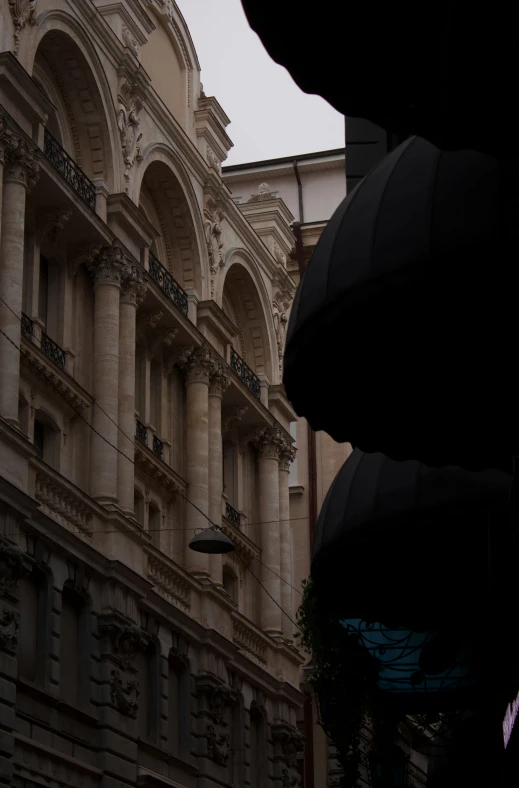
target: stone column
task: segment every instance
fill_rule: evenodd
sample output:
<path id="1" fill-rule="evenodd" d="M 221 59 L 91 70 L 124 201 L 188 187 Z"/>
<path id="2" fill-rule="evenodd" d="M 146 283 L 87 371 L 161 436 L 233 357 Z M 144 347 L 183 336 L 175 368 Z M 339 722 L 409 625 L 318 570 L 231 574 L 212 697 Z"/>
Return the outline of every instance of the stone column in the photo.
<path id="1" fill-rule="evenodd" d="M 292 556 L 289 487 L 289 472 L 290 464 L 295 458 L 295 449 L 287 439 L 281 450 L 279 468 L 279 509 L 280 531 L 280 560 L 281 590 L 282 624 L 283 637 L 288 641 L 292 643 L 294 632 L 294 613 L 292 579 Z"/>
<path id="2" fill-rule="evenodd" d="M 94 430 L 91 437 L 91 466 L 90 495 L 102 503 L 113 503 L 117 501 L 118 434 L 119 390 L 119 336 L 120 292 L 121 280 L 125 263 L 123 250 L 118 245 L 102 248 L 95 264 L 90 269 L 94 279 L 95 304 L 94 309 L 93 353 L 93 394 L 95 401 L 92 411 L 92 423 Z"/>
<path id="3" fill-rule="evenodd" d="M 117 478 L 118 499 L 120 508 L 131 516 L 134 512 L 134 466 L 135 400 L 136 324 L 136 313 L 138 304 L 143 300 L 146 290 L 142 275 L 137 267 L 133 266 L 124 271 L 120 296 L 119 351 L 119 403 L 118 422 L 119 426 L 117 443 L 119 451 L 118 457 Z"/>
<path id="4" fill-rule="evenodd" d="M 252 441 L 258 452 L 259 478 L 259 523 L 261 555 L 261 569 L 260 576 L 263 587 L 268 593 L 260 590 L 261 626 L 270 635 L 278 636 L 282 635 L 281 616 L 280 544 L 279 511 L 279 460 L 282 441 L 282 434 L 275 428 L 262 428 L 253 436 Z"/>
<path id="5" fill-rule="evenodd" d="M 212 355 L 207 346 L 193 348 L 188 348 L 183 351 L 178 363 L 184 370 L 186 377 L 186 407 L 187 411 L 186 450 L 186 466 L 185 473 L 187 484 L 187 498 L 185 512 L 186 531 L 185 540 L 185 567 L 199 577 L 209 577 L 209 556 L 189 549 L 189 542 L 198 529 L 207 529 L 210 523 L 204 515 L 209 515 L 209 431 L 208 426 L 209 414 L 208 391 L 210 377 L 214 367 Z"/>
<path id="6" fill-rule="evenodd" d="M 0 303 L 0 368 L 2 377 L 0 387 L 0 414 L 11 424 L 18 425 L 19 380 L 21 324 L 23 285 L 25 211 L 26 197 L 27 191 L 37 182 L 39 166 L 33 153 L 25 142 L 4 127 L 0 144 L 1 151 L 0 158 L 4 160 L 1 215 L 0 270 L 0 294 L 3 299 Z"/>
<path id="7" fill-rule="evenodd" d="M 214 524 L 221 525 L 223 482 L 222 412 L 222 405 L 223 393 L 230 383 L 230 376 L 223 362 L 215 361 L 214 371 L 210 379 L 209 396 L 209 518 Z M 210 555 L 210 573 L 211 579 L 216 586 L 223 587 L 222 571 L 223 567 L 222 555 Z"/>

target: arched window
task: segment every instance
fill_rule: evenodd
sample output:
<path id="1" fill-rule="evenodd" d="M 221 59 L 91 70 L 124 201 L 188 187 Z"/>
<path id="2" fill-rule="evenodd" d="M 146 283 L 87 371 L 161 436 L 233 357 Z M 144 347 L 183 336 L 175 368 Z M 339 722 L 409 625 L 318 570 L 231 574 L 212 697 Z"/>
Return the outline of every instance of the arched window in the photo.
<path id="1" fill-rule="evenodd" d="M 169 750 L 177 757 L 184 757 L 188 755 L 190 750 L 191 713 L 190 705 L 189 674 L 187 666 L 184 661 L 172 654 L 169 661 L 168 700 L 168 728 Z"/>
<path id="2" fill-rule="evenodd" d="M 140 526 L 143 528 L 145 524 L 144 519 L 144 499 L 142 494 L 138 488 L 134 488 L 134 506 L 135 518 Z"/>
<path id="3" fill-rule="evenodd" d="M 138 674 L 139 688 L 140 692 L 138 702 L 138 723 L 139 737 L 143 740 L 154 741 L 158 738 L 160 705 L 160 685 L 159 662 L 159 653 L 155 643 L 150 642 L 146 647 L 138 652 L 135 663 Z"/>
<path id="4" fill-rule="evenodd" d="M 234 603 L 238 604 L 238 581 L 236 576 L 234 572 L 227 566 L 223 566 L 223 586 L 224 590 Z"/>
<path id="5" fill-rule="evenodd" d="M 60 647 L 60 694 L 64 701 L 73 706 L 82 706 L 88 701 L 90 693 L 90 672 L 89 611 L 88 606 L 82 596 L 73 589 L 65 586 L 62 592 L 62 601 Z"/>
<path id="6" fill-rule="evenodd" d="M 37 410 L 35 414 L 34 427 L 34 446 L 38 456 L 49 465 L 57 470 L 60 468 L 60 452 L 61 436 L 58 425 L 43 411 Z"/>
<path id="7" fill-rule="evenodd" d="M 34 567 L 29 577 L 22 577 L 19 582 L 19 594 L 21 615 L 17 649 L 18 655 L 17 663 L 18 675 L 21 679 L 44 686 L 46 677 L 48 626 L 48 584 L 44 573 Z"/>

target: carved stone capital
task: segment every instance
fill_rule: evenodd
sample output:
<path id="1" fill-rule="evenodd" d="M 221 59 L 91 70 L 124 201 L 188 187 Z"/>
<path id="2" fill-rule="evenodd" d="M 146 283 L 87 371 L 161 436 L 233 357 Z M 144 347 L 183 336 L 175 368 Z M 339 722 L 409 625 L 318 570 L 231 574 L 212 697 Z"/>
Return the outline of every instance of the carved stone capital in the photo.
<path id="1" fill-rule="evenodd" d="M 36 154 L 29 146 L 25 140 L 19 138 L 15 147 L 10 146 L 7 155 L 4 156 L 4 182 L 16 182 L 21 184 L 29 191 L 35 186 L 39 178 L 39 165 Z"/>
<path id="2" fill-rule="evenodd" d="M 193 347 L 185 348 L 181 353 L 177 363 L 180 368 L 184 371 L 186 379 L 186 383 L 204 383 L 209 385 L 210 378 L 214 368 L 213 356 L 209 347 L 204 345 L 200 347 Z"/>
<path id="3" fill-rule="evenodd" d="M 98 256 L 94 262 L 88 267 L 94 281 L 94 286 L 103 285 L 112 285 L 120 287 L 121 285 L 123 274 L 126 264 L 124 251 L 117 243 L 111 246 L 101 248 Z"/>
<path id="4" fill-rule="evenodd" d="M 143 274 L 137 266 L 132 266 L 128 265 L 123 269 L 121 283 L 121 292 L 120 296 L 123 303 L 128 303 L 137 306 L 144 300 L 147 288 L 147 284 L 144 279 Z"/>
<path id="5" fill-rule="evenodd" d="M 283 444 L 281 448 L 280 457 L 280 469 L 288 472 L 290 468 L 290 464 L 295 460 L 296 454 L 296 449 L 290 441 L 285 437 Z"/>
<path id="6" fill-rule="evenodd" d="M 214 360 L 213 370 L 210 379 L 210 383 L 209 394 L 212 396 L 216 396 L 222 398 L 225 391 L 231 383 L 231 377 L 226 365 L 222 361 Z"/>
<path id="7" fill-rule="evenodd" d="M 279 427 L 263 427 L 255 431 L 249 439 L 252 444 L 255 448 L 260 458 L 274 459 L 279 460 L 286 443 L 286 437 Z"/>
<path id="8" fill-rule="evenodd" d="M 9 125 L 4 116 L 0 115 L 0 164 L 5 164 L 5 161 L 11 156 L 18 145 L 19 141 L 19 137 Z"/>

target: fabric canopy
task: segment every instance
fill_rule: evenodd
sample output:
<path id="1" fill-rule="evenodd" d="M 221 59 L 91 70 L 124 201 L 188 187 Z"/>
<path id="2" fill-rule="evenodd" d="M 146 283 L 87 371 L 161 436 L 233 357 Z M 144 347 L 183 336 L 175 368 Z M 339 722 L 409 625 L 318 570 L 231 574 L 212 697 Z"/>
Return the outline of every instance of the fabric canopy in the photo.
<path id="1" fill-rule="evenodd" d="M 416 630 L 453 628 L 461 633 L 472 626 L 488 602 L 489 555 L 488 546 L 489 522 L 501 539 L 506 539 L 508 499 L 511 487 L 511 476 L 500 471 L 470 472 L 456 467 L 430 468 L 416 461 L 396 462 L 378 453 L 366 454 L 356 448 L 341 468 L 327 495 L 318 520 L 312 562 L 312 578 L 321 598 L 325 598 L 340 618 L 382 622 L 386 626 L 407 626 Z"/>
<path id="2" fill-rule="evenodd" d="M 249 22 L 273 59 L 285 67 L 302 90 L 320 95 L 343 114 L 366 118 L 395 133 L 418 134 L 445 149 L 471 148 L 497 155 L 515 150 L 518 133 L 518 121 L 514 102 L 516 59 L 519 41 L 519 15 L 515 3 L 474 4 L 464 0 L 439 0 L 433 3 L 406 2 L 372 5 L 368 3 L 322 0 L 317 8 L 305 9 L 295 0 L 241 0 Z"/>
<path id="3" fill-rule="evenodd" d="M 515 164 L 470 151 L 444 152 L 416 136 L 398 147 L 367 175 L 338 208 L 323 233 L 299 287 L 290 316 L 284 362 L 284 385 L 297 414 L 306 417 L 314 430 L 326 430 L 336 441 L 348 441 L 366 451 L 380 451 L 396 459 L 418 459 L 430 465 L 454 464 L 476 470 L 494 466 L 510 470 L 512 455 L 519 450 L 519 430 L 513 357 L 517 333 L 514 260 L 518 249 L 519 170 Z"/>

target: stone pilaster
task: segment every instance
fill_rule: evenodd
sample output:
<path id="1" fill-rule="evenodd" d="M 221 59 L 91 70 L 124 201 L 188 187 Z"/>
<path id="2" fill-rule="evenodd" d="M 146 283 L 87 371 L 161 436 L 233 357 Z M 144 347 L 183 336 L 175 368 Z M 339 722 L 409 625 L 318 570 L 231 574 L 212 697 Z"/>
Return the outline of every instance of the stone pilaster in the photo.
<path id="1" fill-rule="evenodd" d="M 122 277 L 126 266 L 123 249 L 115 244 L 101 250 L 95 262 L 90 268 L 94 281 L 95 304 L 94 310 L 93 365 L 93 391 L 94 401 L 92 419 L 91 467 L 90 494 L 102 503 L 114 503 L 117 499 L 118 442 L 119 388 L 119 338 L 120 292 Z"/>
<path id="2" fill-rule="evenodd" d="M 177 364 L 185 371 L 186 383 L 187 426 L 186 435 L 186 469 L 185 473 L 187 482 L 186 523 L 185 562 L 186 568 L 198 576 L 209 577 L 209 556 L 189 549 L 189 542 L 197 530 L 207 528 L 209 524 L 207 518 L 209 510 L 209 383 L 214 367 L 213 358 L 209 347 L 190 347 L 183 351 Z"/>
<path id="3" fill-rule="evenodd" d="M 293 642 L 294 628 L 294 611 L 292 581 L 292 547 L 289 494 L 289 474 L 290 464 L 295 458 L 295 450 L 287 438 L 281 447 L 279 467 L 279 510 L 280 532 L 280 546 L 281 606 L 283 610 L 282 617 L 282 629 L 284 638 L 289 642 Z"/>
<path id="4" fill-rule="evenodd" d="M 117 482 L 119 506 L 127 513 L 133 514 L 134 504 L 134 466 L 135 398 L 136 313 L 138 304 L 142 302 L 146 292 L 146 286 L 141 273 L 135 265 L 124 270 L 122 281 L 120 297 L 119 346 L 119 408 L 118 455 Z"/>
<path id="5" fill-rule="evenodd" d="M 18 424 L 19 376 L 21 324 L 23 281 L 25 215 L 26 194 L 37 181 L 39 173 L 39 166 L 35 155 L 26 142 L 9 129 L 2 120 L 0 148 L 0 168 L 3 172 L 1 210 L 0 273 L 0 320 L 0 366 L 2 377 L 0 388 L 0 414 L 11 424 Z"/>
<path id="6" fill-rule="evenodd" d="M 223 483 L 223 455 L 222 432 L 222 402 L 224 392 L 230 384 L 230 376 L 225 363 L 215 360 L 213 373 L 210 378 L 209 395 L 209 517 L 212 522 L 221 525 Z M 221 555 L 210 555 L 210 575 L 213 582 L 218 586 L 223 586 L 222 571 L 223 567 Z"/>
<path id="7" fill-rule="evenodd" d="M 260 546 L 262 552 L 260 577 L 263 586 L 268 593 L 262 593 L 260 608 L 262 629 L 270 635 L 278 636 L 282 635 L 281 607 L 280 555 L 279 494 L 279 459 L 285 440 L 283 433 L 275 427 L 259 429 L 252 437 L 251 441 L 258 453 L 259 477 Z"/>

